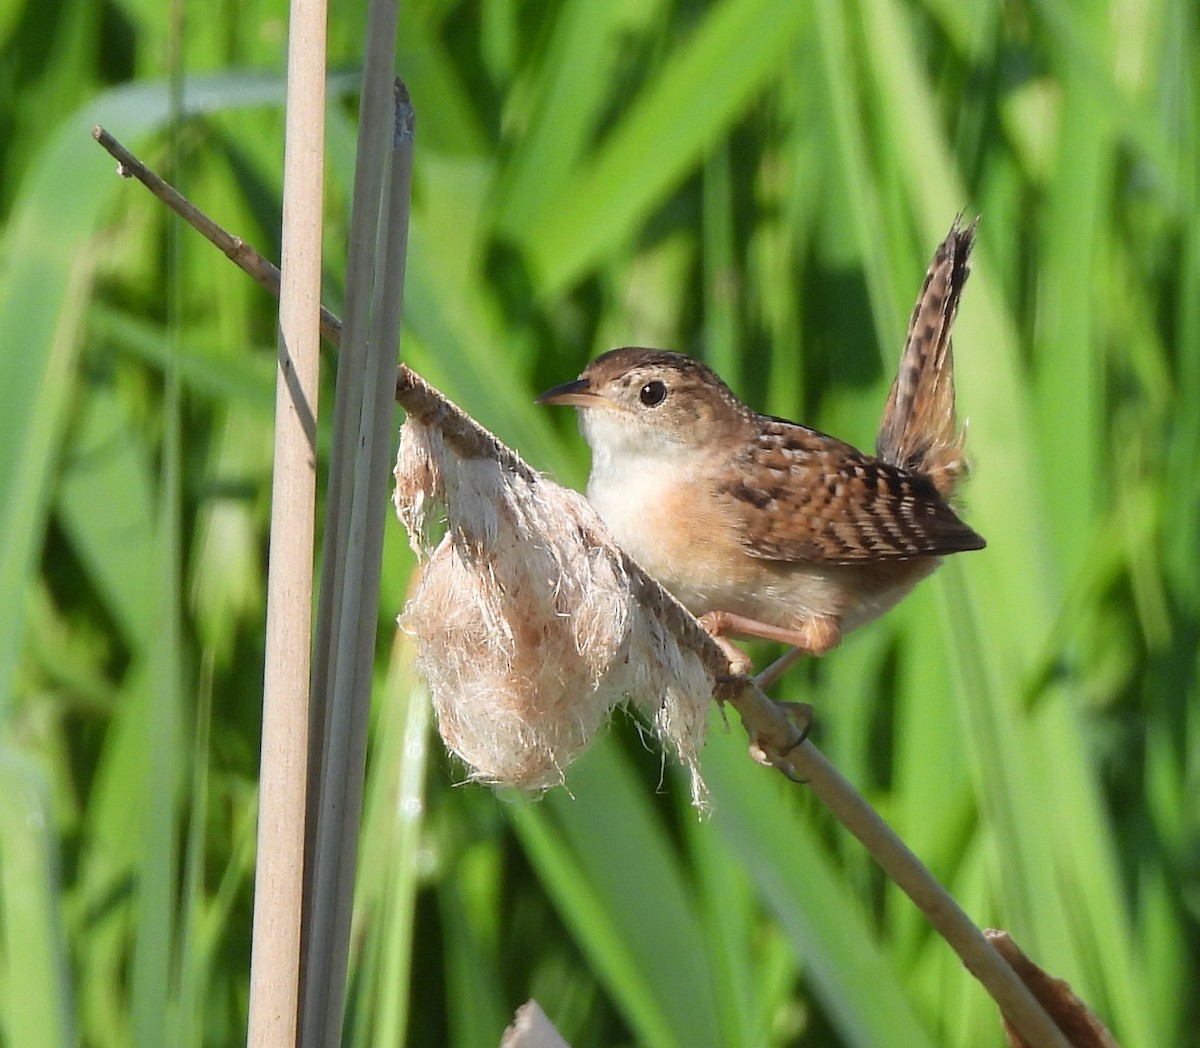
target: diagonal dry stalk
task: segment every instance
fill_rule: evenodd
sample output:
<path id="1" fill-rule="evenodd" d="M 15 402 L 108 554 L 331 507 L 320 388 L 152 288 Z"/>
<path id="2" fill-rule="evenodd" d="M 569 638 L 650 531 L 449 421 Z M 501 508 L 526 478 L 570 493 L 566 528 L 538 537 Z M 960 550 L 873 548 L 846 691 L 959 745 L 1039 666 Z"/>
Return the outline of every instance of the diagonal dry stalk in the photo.
<path id="1" fill-rule="evenodd" d="M 858 792 L 803 735 L 785 709 L 767 697 L 754 680 L 724 680 L 718 697 L 737 711 L 761 758 L 795 781 L 807 784 L 926 916 L 997 1003 L 1006 1020 L 1034 1047 L 1069 1048 L 1069 1042 L 1014 972 L 957 903 Z M 538 476 L 523 460 L 407 367 L 400 365 L 395 397 L 408 412 L 434 428 L 465 457 L 489 459 L 505 469 Z M 270 262 L 205 217 L 99 127 L 94 136 L 120 162 L 119 172 L 142 182 L 266 288 L 275 290 L 278 272 Z M 627 557 L 621 557 L 637 598 L 653 610 L 681 646 L 694 653 L 714 676 L 728 670 L 727 658 L 699 622 Z M 342 327 L 335 317 L 323 313 L 322 332 L 337 345 Z"/>

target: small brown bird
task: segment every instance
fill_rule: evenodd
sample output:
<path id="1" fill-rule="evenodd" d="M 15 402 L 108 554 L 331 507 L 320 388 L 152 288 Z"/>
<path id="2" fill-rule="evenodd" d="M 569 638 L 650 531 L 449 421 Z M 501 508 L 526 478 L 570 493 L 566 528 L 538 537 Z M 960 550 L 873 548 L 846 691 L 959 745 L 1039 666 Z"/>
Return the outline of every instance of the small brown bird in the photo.
<path id="1" fill-rule="evenodd" d="M 752 411 L 705 364 L 680 354 L 641 348 L 616 349 L 594 360 L 577 379 L 541 394 L 538 403 L 572 405 L 580 409 L 580 428 L 593 453 L 587 495 L 619 544 L 719 638 L 729 634 L 764 637 L 794 646 L 797 653 L 824 654 L 845 634 L 890 609 L 948 554 L 985 547 L 984 539 L 962 521 L 947 502 L 965 472 L 962 433 L 955 418 L 951 329 L 967 274 L 975 227 L 960 228 L 957 221 L 935 255 L 913 313 L 900 367 L 883 414 L 875 457 L 812 428 Z M 722 641 L 739 672 L 750 668 L 744 654 Z"/>

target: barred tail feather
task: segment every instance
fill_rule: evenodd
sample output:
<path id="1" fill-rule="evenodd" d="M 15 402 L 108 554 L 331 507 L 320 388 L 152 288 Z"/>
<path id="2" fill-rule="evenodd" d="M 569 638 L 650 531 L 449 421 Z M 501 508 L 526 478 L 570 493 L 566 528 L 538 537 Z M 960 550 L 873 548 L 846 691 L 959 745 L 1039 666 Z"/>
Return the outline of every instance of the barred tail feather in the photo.
<path id="1" fill-rule="evenodd" d="M 951 331 L 967 276 L 978 219 L 964 228 L 956 217 L 948 235 L 936 251 L 912 315 L 900 365 L 882 417 L 876 448 L 878 457 L 889 464 L 927 476 L 942 496 L 949 499 L 967 471 L 964 449 L 966 433 L 956 419 Z"/>

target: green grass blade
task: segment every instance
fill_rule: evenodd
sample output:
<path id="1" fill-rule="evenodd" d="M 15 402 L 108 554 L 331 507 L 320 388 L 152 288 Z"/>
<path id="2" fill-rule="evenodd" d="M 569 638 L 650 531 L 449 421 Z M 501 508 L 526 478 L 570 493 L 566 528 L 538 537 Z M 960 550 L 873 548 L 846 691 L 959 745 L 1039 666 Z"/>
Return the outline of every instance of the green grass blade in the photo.
<path id="1" fill-rule="evenodd" d="M 425 802 L 424 788 L 430 733 L 431 706 L 428 695 L 413 675 L 408 646 L 398 637 L 393 646 L 388 676 L 378 698 L 375 760 L 370 770 L 363 815 L 362 853 L 358 876 L 354 942 L 365 942 L 369 928 L 375 949 L 362 952 L 359 961 L 359 997 L 349 1008 L 355 1043 L 366 1048 L 401 1048 L 406 1042 L 414 927 L 414 903 L 422 873 L 422 832 Z"/>
<path id="2" fill-rule="evenodd" d="M 556 790 L 544 802 L 554 815 L 552 823 L 539 808 L 515 808 L 512 820 L 538 872 L 566 922 L 576 930 L 576 939 L 621 1005 L 641 1044 L 718 1044 L 719 1023 L 713 1005 L 712 974 L 707 965 L 702 931 L 697 921 L 692 898 L 677 856 L 671 853 L 631 770 L 607 738 L 574 767 L 569 783 L 573 797 Z"/>
<path id="3" fill-rule="evenodd" d="M 877 945 L 859 904 L 849 896 L 813 825 L 811 808 L 798 805 L 803 796 L 795 784 L 776 782 L 746 757 L 743 738 L 711 738 L 705 754 L 705 773 L 712 787 L 716 809 L 714 823 L 730 850 L 730 860 L 743 863 L 780 922 L 830 1018 L 848 1045 L 930 1045 L 934 1043 L 891 967 Z"/>
<path id="4" fill-rule="evenodd" d="M 541 295 L 550 297 L 572 286 L 585 272 L 626 240 L 707 150 L 753 94 L 777 73 L 804 15 L 804 7 L 781 0 L 726 0 L 712 9 L 623 117 L 577 178 L 546 201 L 525 232 L 525 244 Z"/>
<path id="5" fill-rule="evenodd" d="M 66 1048 L 78 1042 L 70 973 L 61 909 L 61 882 L 50 800 L 43 776 L 29 759 L 7 746 L 0 746 L 0 926 L 3 930 L 0 999 L 0 1034 L 5 1043 L 33 1048 Z"/>
<path id="6" fill-rule="evenodd" d="M 41 540 L 54 465 L 68 406 L 83 309 L 97 256 L 93 240 L 102 215 L 125 185 L 112 176 L 112 162 L 91 139 L 91 127 L 103 121 L 131 141 L 165 124 L 169 114 L 167 86 L 151 83 L 114 89 L 57 126 L 24 182 L 3 237 L 0 274 L 0 314 L 5 316 L 12 344 L 23 347 L 22 353 L 6 355 L 0 363 L 0 417 L 5 421 L 0 448 L 0 491 L 7 493 L 0 511 L 0 593 L 22 593 Z M 184 107 L 189 111 L 235 105 L 260 105 L 281 100 L 281 86 L 277 80 L 225 77 L 193 81 Z M 0 619 L 0 717 L 4 716 L 23 631 L 22 600 L 4 601 Z"/>

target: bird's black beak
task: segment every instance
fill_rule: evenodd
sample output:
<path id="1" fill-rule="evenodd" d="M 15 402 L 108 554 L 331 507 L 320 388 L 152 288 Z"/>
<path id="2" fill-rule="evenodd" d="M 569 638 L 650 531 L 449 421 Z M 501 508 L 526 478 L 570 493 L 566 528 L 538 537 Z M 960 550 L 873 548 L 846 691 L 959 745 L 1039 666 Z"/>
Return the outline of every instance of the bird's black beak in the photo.
<path id="1" fill-rule="evenodd" d="M 584 378 L 580 378 L 554 387 L 544 392 L 536 398 L 536 403 L 540 405 L 567 405 L 579 407 L 587 407 L 594 406 L 600 398 L 596 392 L 592 391 L 590 381 Z"/>

